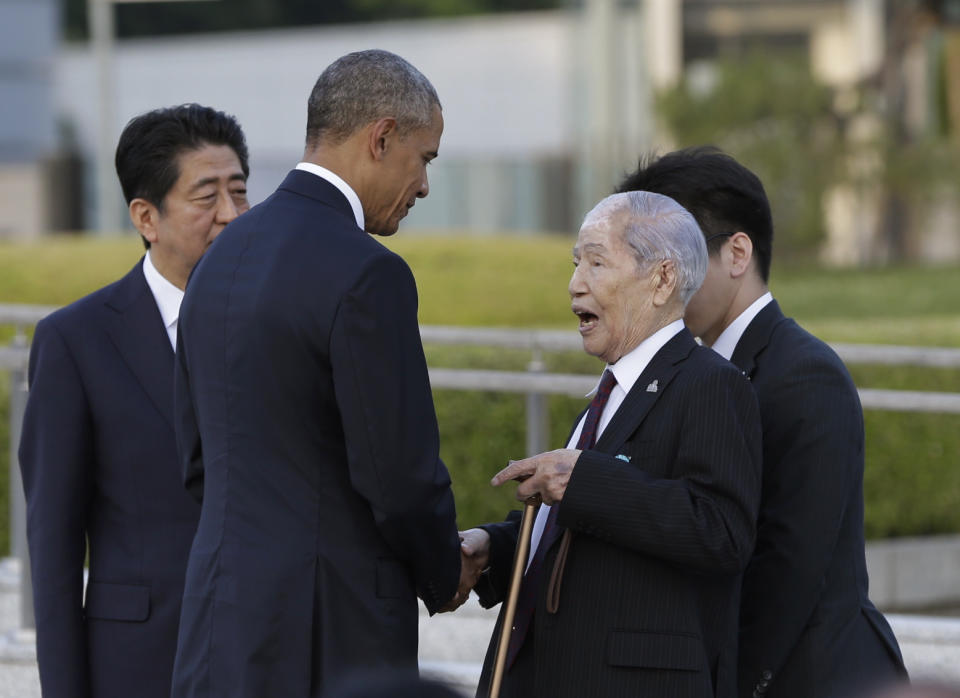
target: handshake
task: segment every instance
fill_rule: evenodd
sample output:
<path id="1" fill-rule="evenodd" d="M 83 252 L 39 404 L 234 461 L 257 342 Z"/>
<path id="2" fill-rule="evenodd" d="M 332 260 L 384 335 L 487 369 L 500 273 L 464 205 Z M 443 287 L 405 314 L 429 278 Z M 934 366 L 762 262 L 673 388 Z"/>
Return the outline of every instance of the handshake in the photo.
<path id="1" fill-rule="evenodd" d="M 455 611 L 467 601 L 471 591 L 479 580 L 481 574 L 486 568 L 488 564 L 490 548 L 490 535 L 479 527 L 460 532 L 461 572 L 457 591 L 453 599 L 440 609 L 441 613 Z"/>
<path id="2" fill-rule="evenodd" d="M 562 500 L 570 476 L 581 451 L 570 449 L 559 449 L 509 463 L 508 467 L 497 473 L 491 481 L 491 485 L 498 486 L 513 479 L 521 483 L 517 490 L 516 496 L 519 501 L 525 501 L 532 497 L 539 497 L 544 503 L 552 505 Z M 459 585 L 454 598 L 441 608 L 439 612 L 451 612 L 463 605 L 478 582 L 481 574 L 488 567 L 490 554 L 490 535 L 479 527 L 460 532 L 461 571 Z"/>

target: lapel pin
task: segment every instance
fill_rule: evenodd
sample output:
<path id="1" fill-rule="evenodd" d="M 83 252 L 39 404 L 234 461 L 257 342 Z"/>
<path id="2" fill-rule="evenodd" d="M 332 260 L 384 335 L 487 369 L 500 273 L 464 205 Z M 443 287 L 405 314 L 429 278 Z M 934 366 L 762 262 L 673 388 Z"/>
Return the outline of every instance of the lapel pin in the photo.
<path id="1" fill-rule="evenodd" d="M 656 393 L 658 390 L 658 379 L 656 379 L 648 385 L 645 392 Z"/>

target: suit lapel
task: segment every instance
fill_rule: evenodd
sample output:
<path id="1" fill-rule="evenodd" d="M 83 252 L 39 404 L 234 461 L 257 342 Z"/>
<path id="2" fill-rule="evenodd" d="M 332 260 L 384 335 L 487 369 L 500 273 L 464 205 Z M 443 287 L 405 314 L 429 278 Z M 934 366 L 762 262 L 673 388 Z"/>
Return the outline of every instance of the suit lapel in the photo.
<path id="1" fill-rule="evenodd" d="M 143 273 L 141 260 L 117 285 L 105 303 L 108 310 L 107 333 L 116 346 L 122 358 L 163 417 L 172 427 L 173 403 L 174 354 L 158 308 Z"/>
<path id="2" fill-rule="evenodd" d="M 753 378 L 757 358 L 768 345 L 775 327 L 786 319 L 775 300 L 771 300 L 754 318 L 747 327 L 737 344 L 731 358 L 731 362 L 739 368 L 749 379 Z"/>
<path id="3" fill-rule="evenodd" d="M 684 328 L 656 353 L 637 380 L 596 443 L 595 450 L 607 453 L 615 453 L 635 431 L 681 368 L 682 363 L 697 346 L 688 330 Z"/>

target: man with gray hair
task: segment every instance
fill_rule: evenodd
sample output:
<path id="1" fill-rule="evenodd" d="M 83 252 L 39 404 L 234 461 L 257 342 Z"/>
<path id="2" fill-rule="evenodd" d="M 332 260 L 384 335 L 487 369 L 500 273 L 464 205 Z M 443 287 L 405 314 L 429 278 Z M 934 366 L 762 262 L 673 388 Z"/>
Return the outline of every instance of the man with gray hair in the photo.
<path id="1" fill-rule="evenodd" d="M 301 698 L 320 695 L 333 681 L 361 670 L 417 671 L 418 594 L 431 613 L 456 606 L 468 593 L 479 571 L 461 563 L 450 477 L 438 454 L 438 431 L 417 321 L 417 287 L 406 263 L 367 234 L 392 235 L 415 201 L 428 195 L 427 164 L 436 157 L 443 126 L 440 103 L 430 82 L 404 59 L 384 51 L 365 51 L 341 57 L 321 74 L 309 99 L 305 156 L 272 196 L 226 229 L 192 276 L 181 308 L 175 402 L 178 445 L 187 488 L 202 501 L 201 518 L 188 564 L 173 689 L 174 697 Z"/>
<path id="2" fill-rule="evenodd" d="M 702 233 L 691 215 L 670 198 L 644 191 L 605 198 L 586 216 L 573 251 L 575 269 L 568 288 L 586 352 L 607 363 L 590 406 L 576 423 L 566 448 L 515 461 L 493 478 L 494 486 L 517 478 L 517 499 L 541 498 L 508 651 L 501 696 L 702 698 L 736 696 L 736 632 L 740 577 L 752 550 L 760 487 L 760 427 L 757 403 L 747 380 L 730 364 L 698 346 L 682 321 L 686 304 L 704 280 L 708 257 Z M 475 588 L 487 608 L 505 598 L 518 527 L 515 516 L 506 522 L 464 531 L 464 551 L 476 565 L 489 566 Z M 486 695 L 499 626 L 487 655 L 478 695 Z"/>

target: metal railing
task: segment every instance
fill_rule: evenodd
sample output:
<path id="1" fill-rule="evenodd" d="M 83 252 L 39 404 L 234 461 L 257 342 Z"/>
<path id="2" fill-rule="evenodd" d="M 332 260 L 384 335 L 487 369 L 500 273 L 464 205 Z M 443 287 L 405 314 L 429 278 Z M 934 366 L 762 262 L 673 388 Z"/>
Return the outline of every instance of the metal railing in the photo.
<path id="1" fill-rule="evenodd" d="M 574 331 L 422 326 L 421 335 L 425 345 L 481 346 L 529 351 L 532 355 L 525 371 L 511 371 L 429 368 L 432 387 L 440 389 L 492 391 L 526 394 L 526 452 L 531 455 L 547 450 L 549 441 L 547 398 L 551 394 L 582 397 L 594 388 L 598 379 L 597 375 L 547 373 L 542 358 L 545 352 L 582 352 L 582 339 Z M 26 537 L 25 506 L 17 456 L 20 432 L 27 395 L 27 368 L 29 349 L 25 330 L 57 308 L 50 306 L 0 304 L 0 326 L 14 326 L 14 338 L 8 346 L 0 346 L 0 371 L 10 372 L 10 481 L 11 543 L 12 553 L 21 560 L 21 623 L 24 628 L 33 627 L 32 605 Z M 847 364 L 907 365 L 923 367 L 960 368 L 960 349 L 878 345 L 832 344 L 833 348 Z M 952 393 L 870 389 L 860 388 L 859 393 L 864 409 L 915 412 L 960 413 L 960 394 Z"/>

